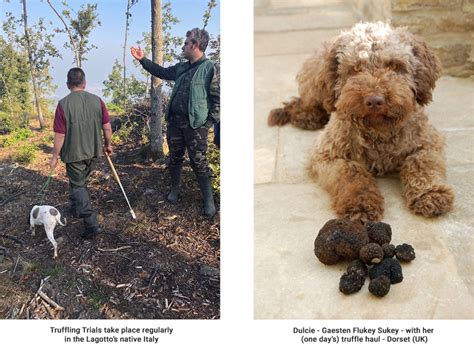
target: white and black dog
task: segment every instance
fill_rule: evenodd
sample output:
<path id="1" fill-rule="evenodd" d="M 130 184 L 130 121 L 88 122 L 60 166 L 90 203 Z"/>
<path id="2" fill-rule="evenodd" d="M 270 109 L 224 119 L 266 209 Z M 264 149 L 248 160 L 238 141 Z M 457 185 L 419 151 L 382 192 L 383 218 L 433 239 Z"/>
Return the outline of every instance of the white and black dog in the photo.
<path id="1" fill-rule="evenodd" d="M 57 242 L 55 241 L 53 232 L 58 222 L 62 226 L 66 226 L 66 218 L 64 218 L 64 223 L 61 222 L 61 215 L 59 211 L 55 208 L 51 206 L 46 205 L 38 206 L 35 205 L 32 209 L 30 213 L 30 228 L 34 237 L 35 233 L 35 225 L 44 225 L 45 231 L 47 236 L 49 240 L 52 244 L 54 248 L 54 258 L 58 258 L 57 247 Z"/>

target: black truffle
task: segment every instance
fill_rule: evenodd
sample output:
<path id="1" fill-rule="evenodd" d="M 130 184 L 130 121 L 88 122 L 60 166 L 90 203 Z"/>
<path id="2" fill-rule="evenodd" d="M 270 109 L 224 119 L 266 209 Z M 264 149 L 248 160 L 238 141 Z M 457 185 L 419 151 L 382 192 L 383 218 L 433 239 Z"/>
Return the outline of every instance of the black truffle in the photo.
<path id="1" fill-rule="evenodd" d="M 374 279 L 382 275 L 389 277 L 392 284 L 398 283 L 402 281 L 403 279 L 402 269 L 400 264 L 398 260 L 394 258 L 384 258 L 383 261 L 375 265 L 370 269 L 369 274 L 370 279 Z"/>
<path id="2" fill-rule="evenodd" d="M 370 265 L 373 264 L 380 263 L 384 257 L 383 249 L 382 248 L 379 244 L 375 243 L 367 243 L 369 244 L 363 246 L 360 250 L 360 259 L 365 263 Z"/>
<path id="3" fill-rule="evenodd" d="M 360 290 L 363 286 L 364 285 L 366 276 L 361 274 L 357 272 L 352 272 L 348 273 L 346 272 L 341 276 L 339 284 L 339 289 L 342 293 L 347 294 L 351 294 L 356 292 Z"/>
<path id="4" fill-rule="evenodd" d="M 404 243 L 404 244 L 396 246 L 394 251 L 396 258 L 400 261 L 405 262 L 409 262 L 415 259 L 415 253 L 414 249 L 411 245 Z"/>
<path id="5" fill-rule="evenodd" d="M 319 232 L 314 242 L 314 253 L 321 262 L 327 265 L 335 264 L 342 260 L 353 260 L 359 257 L 360 248 L 369 242 L 369 240 L 366 229 L 358 222 L 354 222 L 348 219 L 333 219 L 326 223 Z"/>
<path id="6" fill-rule="evenodd" d="M 395 252 L 395 246 L 392 244 L 386 244 L 388 243 L 384 244 L 383 243 L 382 247 L 384 254 L 384 258 L 391 258 L 395 255 L 394 250 Z"/>
<path id="7" fill-rule="evenodd" d="M 392 231 L 390 225 L 386 223 L 380 222 L 371 222 L 369 221 L 366 225 L 366 227 L 370 242 L 373 242 L 382 245 L 386 243 L 390 243 L 391 239 Z"/>
<path id="8" fill-rule="evenodd" d="M 389 292 L 391 284 L 391 280 L 386 276 L 382 275 L 378 277 L 371 280 L 368 287 L 369 291 L 374 295 L 379 297 L 383 297 L 384 296 Z"/>
<path id="9" fill-rule="evenodd" d="M 368 273 L 368 269 L 365 263 L 363 262 L 359 259 L 358 259 L 349 263 L 346 273 L 354 273 L 354 272 L 359 274 L 362 276 L 367 277 Z"/>

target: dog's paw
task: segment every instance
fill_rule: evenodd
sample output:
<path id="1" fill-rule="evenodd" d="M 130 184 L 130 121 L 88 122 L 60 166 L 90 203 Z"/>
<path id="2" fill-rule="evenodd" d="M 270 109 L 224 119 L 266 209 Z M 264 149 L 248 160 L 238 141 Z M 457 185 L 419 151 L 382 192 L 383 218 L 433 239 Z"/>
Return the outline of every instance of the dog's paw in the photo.
<path id="1" fill-rule="evenodd" d="M 378 194 L 369 195 L 365 194 L 363 195 L 359 195 L 352 199 L 344 201 L 340 201 L 335 207 L 337 215 L 340 217 L 348 218 L 354 221 L 360 221 L 365 224 L 368 221 L 376 222 L 382 219 L 384 210 L 383 207 L 383 197 Z"/>
<path id="2" fill-rule="evenodd" d="M 269 114 L 268 119 L 268 125 L 271 126 L 281 126 L 286 124 L 290 122 L 290 118 L 286 113 L 283 108 L 277 108 L 272 110 Z"/>
<path id="3" fill-rule="evenodd" d="M 431 189 L 419 194 L 419 195 L 408 201 L 408 206 L 414 213 L 422 215 L 426 217 L 434 217 L 442 215 L 452 210 L 454 202 L 454 193 L 450 187 L 445 185 L 434 185 Z"/>

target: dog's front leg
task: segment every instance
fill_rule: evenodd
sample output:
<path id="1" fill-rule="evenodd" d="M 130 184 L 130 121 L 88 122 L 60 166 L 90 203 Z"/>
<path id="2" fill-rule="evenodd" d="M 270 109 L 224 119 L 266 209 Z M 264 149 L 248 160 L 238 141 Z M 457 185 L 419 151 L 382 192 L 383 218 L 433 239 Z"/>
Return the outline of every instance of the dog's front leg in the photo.
<path id="1" fill-rule="evenodd" d="M 328 191 L 331 197 L 332 206 L 339 217 L 344 217 L 364 222 L 369 221 L 380 221 L 383 215 L 383 204 L 384 200 L 377 186 L 375 179 L 363 165 L 357 162 L 344 159 L 330 159 L 316 154 L 312 159 L 311 172 L 323 188 Z"/>
<path id="2" fill-rule="evenodd" d="M 404 195 L 408 208 L 417 214 L 420 214 L 426 217 L 432 217 L 441 215 L 452 210 L 454 201 L 454 194 L 451 188 L 445 184 L 445 164 L 441 151 L 421 150 L 407 158 L 400 171 L 400 176 L 404 191 Z"/>
<path id="3" fill-rule="evenodd" d="M 290 123 L 299 128 L 307 130 L 315 130 L 320 129 L 326 125 L 329 120 L 330 114 L 323 108 L 322 104 L 315 102 L 310 102 L 310 104 L 305 104 L 301 98 L 293 98 L 290 102 L 285 102 L 282 108 L 273 109 L 270 113 L 268 119 L 268 124 L 271 126 L 279 125 L 280 126 Z"/>

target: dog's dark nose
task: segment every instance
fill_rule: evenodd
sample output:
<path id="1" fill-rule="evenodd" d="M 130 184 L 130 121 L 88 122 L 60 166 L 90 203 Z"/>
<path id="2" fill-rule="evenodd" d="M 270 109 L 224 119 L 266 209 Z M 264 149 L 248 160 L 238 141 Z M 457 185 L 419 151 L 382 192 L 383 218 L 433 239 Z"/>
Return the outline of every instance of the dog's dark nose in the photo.
<path id="1" fill-rule="evenodd" d="M 364 103 L 367 108 L 372 109 L 379 109 L 384 107 L 385 105 L 385 98 L 382 96 L 372 95 L 374 96 L 368 96 L 364 98 Z"/>

